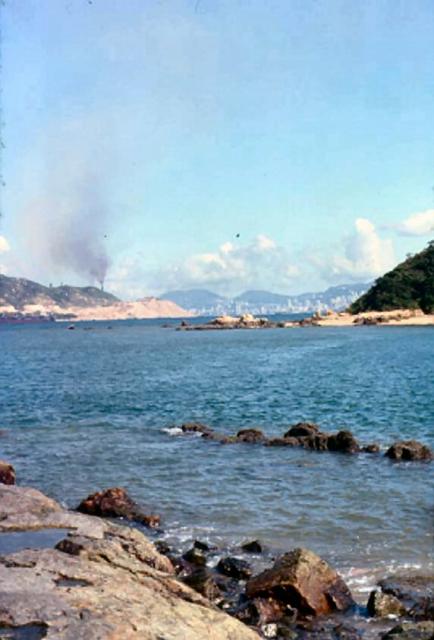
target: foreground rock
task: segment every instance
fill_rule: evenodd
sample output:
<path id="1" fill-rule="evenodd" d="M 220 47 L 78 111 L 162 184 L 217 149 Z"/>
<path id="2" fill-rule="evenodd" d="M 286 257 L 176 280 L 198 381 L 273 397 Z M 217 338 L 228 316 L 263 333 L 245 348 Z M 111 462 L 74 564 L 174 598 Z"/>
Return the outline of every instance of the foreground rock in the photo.
<path id="1" fill-rule="evenodd" d="M 135 502 L 130 497 L 124 489 L 120 488 L 112 488 L 89 495 L 86 499 L 81 502 L 77 508 L 77 511 L 91 515 L 103 517 L 123 518 L 139 522 L 150 527 L 158 527 L 160 523 L 160 516 L 153 514 L 145 514 Z"/>
<path id="2" fill-rule="evenodd" d="M 3 461 L 0 461 L 0 484 L 14 485 L 16 480 L 16 476 L 15 471 L 13 466 L 7 462 Z"/>
<path id="3" fill-rule="evenodd" d="M 114 640 L 185 640 L 254 640 L 259 638 L 255 632 L 212 606 L 203 596 L 177 580 L 170 559 L 160 555 L 144 535 L 134 529 L 117 525 L 99 518 L 63 510 L 59 505 L 36 490 L 0 485 L 1 520 L 0 531 L 23 530 L 57 526 L 68 527 L 73 531 L 52 549 L 23 550 L 0 558 L 0 636 L 5 629 L 13 637 L 45 638 L 63 640 L 89 639 Z"/>
<path id="4" fill-rule="evenodd" d="M 431 461 L 433 458 L 433 452 L 426 445 L 414 440 L 410 440 L 408 441 L 400 441 L 392 445 L 386 452 L 386 457 L 396 461 Z"/>
<path id="5" fill-rule="evenodd" d="M 265 598 L 295 609 L 301 617 L 329 614 L 338 611 L 344 611 L 353 606 L 354 602 L 349 589 L 341 577 L 324 561 L 314 553 L 306 549 L 299 548 L 283 556 L 275 562 L 274 566 L 249 580 L 246 587 L 246 595 L 250 598 Z"/>
<path id="6" fill-rule="evenodd" d="M 382 594 L 395 598 L 405 610 L 406 614 L 413 618 L 434 620 L 434 574 L 424 576 L 420 575 L 416 576 L 394 576 L 381 580 L 379 584 Z"/>

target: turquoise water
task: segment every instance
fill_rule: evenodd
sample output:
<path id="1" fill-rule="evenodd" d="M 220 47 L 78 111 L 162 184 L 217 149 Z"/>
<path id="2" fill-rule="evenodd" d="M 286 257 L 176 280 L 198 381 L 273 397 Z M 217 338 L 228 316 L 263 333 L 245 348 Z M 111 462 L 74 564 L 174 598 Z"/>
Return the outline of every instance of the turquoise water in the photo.
<path id="1" fill-rule="evenodd" d="M 349 427 L 362 442 L 376 441 L 384 447 L 399 438 L 416 438 L 434 447 L 434 329 L 401 327 L 317 328 L 261 331 L 179 332 L 161 327 L 161 322 L 117 322 L 109 332 L 105 323 L 78 325 L 75 331 L 67 331 L 64 324 L 0 327 L 0 456 L 15 464 L 20 484 L 34 485 L 71 507 L 90 492 L 113 485 L 125 486 L 143 505 L 161 514 L 168 539 L 186 545 L 195 535 L 229 547 L 251 537 L 260 537 L 273 553 L 304 544 L 335 564 L 361 590 L 375 576 L 382 575 L 399 566 L 421 567 L 433 562 L 433 464 L 394 464 L 378 456 L 347 456 L 285 448 L 270 448 L 245 445 L 225 446 L 195 438 L 170 435 L 165 429 L 185 421 L 200 420 L 228 434 L 247 426 L 259 426 L 268 434 L 282 435 L 287 426 L 302 419 L 318 422 L 325 431 Z"/>

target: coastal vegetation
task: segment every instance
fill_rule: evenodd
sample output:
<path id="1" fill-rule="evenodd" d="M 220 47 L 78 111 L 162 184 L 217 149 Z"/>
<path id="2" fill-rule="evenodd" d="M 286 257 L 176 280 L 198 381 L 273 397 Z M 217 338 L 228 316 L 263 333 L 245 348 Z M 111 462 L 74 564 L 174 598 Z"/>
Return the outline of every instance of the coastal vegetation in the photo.
<path id="1" fill-rule="evenodd" d="M 410 256 L 391 271 L 380 277 L 372 287 L 349 307 L 350 313 L 355 314 L 370 311 L 388 311 L 396 309 L 419 309 L 428 314 L 434 312 L 434 241 L 431 241 L 425 249 L 414 255 Z"/>

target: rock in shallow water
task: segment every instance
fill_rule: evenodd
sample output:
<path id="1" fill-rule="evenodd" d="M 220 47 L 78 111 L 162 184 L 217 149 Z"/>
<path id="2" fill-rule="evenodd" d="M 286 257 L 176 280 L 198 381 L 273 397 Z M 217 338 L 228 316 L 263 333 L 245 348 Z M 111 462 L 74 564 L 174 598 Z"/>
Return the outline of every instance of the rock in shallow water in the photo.
<path id="1" fill-rule="evenodd" d="M 13 466 L 7 462 L 0 460 L 0 483 L 7 485 L 14 485 L 16 480 L 15 470 Z"/>
<path id="2" fill-rule="evenodd" d="M 134 502 L 123 488 L 115 487 L 99 492 L 90 495 L 78 505 L 77 511 L 90 515 L 116 518 L 120 517 L 139 522 L 149 527 L 154 528 L 159 526 L 161 518 L 157 515 L 143 513 L 138 505 Z"/>
<path id="3" fill-rule="evenodd" d="M 367 605 L 368 612 L 371 616 L 380 617 L 386 617 L 390 615 L 396 615 L 400 616 L 406 614 L 406 609 L 402 603 L 395 596 L 384 593 L 378 589 L 371 592 Z"/>
<path id="4" fill-rule="evenodd" d="M 406 441 L 400 441 L 395 443 L 386 451 L 385 456 L 396 461 L 423 461 L 427 462 L 432 460 L 434 456 L 429 447 L 415 440 L 410 440 Z"/>
<path id="5" fill-rule="evenodd" d="M 252 571 L 248 563 L 244 560 L 237 558 L 229 556 L 220 560 L 217 565 L 217 571 L 229 577 L 239 580 L 247 579 L 251 577 Z"/>
<path id="6" fill-rule="evenodd" d="M 296 549 L 280 557 L 271 569 L 266 570 L 248 581 L 246 588 L 246 593 L 249 598 L 260 597 L 267 597 L 289 605 L 297 610 L 300 616 L 328 614 L 338 611 L 344 611 L 355 604 L 350 591 L 341 577 L 324 561 L 314 553 L 306 549 Z"/>

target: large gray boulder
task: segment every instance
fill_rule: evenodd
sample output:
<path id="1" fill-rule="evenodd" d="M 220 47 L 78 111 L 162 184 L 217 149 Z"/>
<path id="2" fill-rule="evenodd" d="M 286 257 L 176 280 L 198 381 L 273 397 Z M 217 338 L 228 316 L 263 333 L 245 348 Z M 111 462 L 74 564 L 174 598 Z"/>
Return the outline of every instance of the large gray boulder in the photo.
<path id="1" fill-rule="evenodd" d="M 159 554 L 152 543 L 139 530 L 118 525 L 92 516 L 66 511 L 57 503 L 36 490 L 0 485 L 0 541 L 4 531 L 10 538 L 14 531 L 25 531 L 48 528 L 66 528 L 71 531 L 53 548 L 25 549 L 0 557 L 0 634 L 6 628 L 18 637 L 46 638 L 60 640 L 140 640 L 248 640 L 258 640 L 258 635 L 242 623 L 217 609 L 198 593 L 176 579 L 173 567 L 169 559 Z"/>

